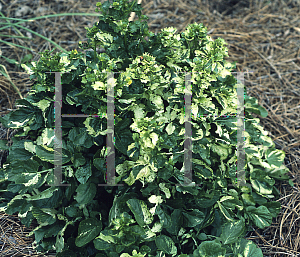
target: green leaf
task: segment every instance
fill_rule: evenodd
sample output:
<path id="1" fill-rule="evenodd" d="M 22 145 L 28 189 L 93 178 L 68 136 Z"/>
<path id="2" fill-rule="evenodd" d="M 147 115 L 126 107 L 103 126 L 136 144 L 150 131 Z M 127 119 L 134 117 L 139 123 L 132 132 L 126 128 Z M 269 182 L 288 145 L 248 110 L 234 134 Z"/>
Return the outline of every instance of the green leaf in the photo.
<path id="1" fill-rule="evenodd" d="M 250 206 L 246 208 L 246 212 L 247 214 L 257 227 L 263 229 L 268 226 L 270 226 L 272 222 L 272 216 L 266 206 L 260 206 L 257 208 L 253 206 Z"/>
<path id="2" fill-rule="evenodd" d="M 270 178 L 270 177 L 265 175 L 263 171 L 259 169 L 254 169 L 250 174 L 250 181 L 252 185 L 253 188 L 260 194 L 266 195 L 271 194 L 272 194 L 273 188 L 273 186 L 275 183 L 274 179 Z"/>
<path id="3" fill-rule="evenodd" d="M 28 149 L 24 149 L 25 144 L 29 143 L 30 144 L 31 142 L 26 141 L 28 142 L 23 142 L 23 148 L 15 146 L 12 146 L 10 150 L 9 151 L 9 155 L 7 159 L 10 162 L 17 160 L 20 161 L 29 161 L 29 159 L 34 155 L 28 151 L 26 150 Z"/>
<path id="4" fill-rule="evenodd" d="M 281 206 L 280 202 L 275 202 L 276 201 L 272 202 L 268 202 L 264 204 L 263 205 L 267 207 L 272 217 L 274 218 L 278 216 L 281 210 Z"/>
<path id="5" fill-rule="evenodd" d="M 143 227 L 144 226 L 148 224 L 151 224 L 153 220 L 153 216 L 152 215 L 149 211 L 144 201 L 136 199 L 130 199 L 127 201 L 126 202 L 132 213 L 133 213 L 138 224 Z"/>
<path id="6" fill-rule="evenodd" d="M 10 128 L 15 128 L 15 129 L 23 127 L 29 122 L 31 121 L 31 120 L 34 116 L 36 112 L 36 110 L 34 109 L 30 109 L 22 107 L 21 106 L 18 110 L 10 112 L 6 116 L 2 117 L 0 117 L 0 121 L 5 127 Z"/>
<path id="7" fill-rule="evenodd" d="M 250 112 L 252 112 L 259 115 L 264 118 L 267 117 L 268 113 L 266 109 L 258 104 L 258 100 L 256 98 L 246 95 L 244 101 L 245 99 L 245 106 L 244 104 L 245 111 Z"/>
<path id="8" fill-rule="evenodd" d="M 57 236 L 58 233 L 64 228 L 64 224 L 60 223 L 57 222 L 57 220 L 54 224 L 46 226 L 41 226 L 41 225 L 36 228 L 35 229 L 35 230 L 31 232 L 35 234 L 35 239 L 38 243 L 39 242 L 44 238 L 49 238 L 53 236 Z M 53 240 L 54 244 L 56 240 Z"/>
<path id="9" fill-rule="evenodd" d="M 78 235 L 76 238 L 75 243 L 77 247 L 82 247 L 84 246 L 95 238 L 99 234 L 102 229 L 102 222 L 94 218 L 87 218 L 89 219 L 82 220 L 79 225 L 78 230 Z"/>
<path id="10" fill-rule="evenodd" d="M 28 54 L 24 56 L 21 61 L 22 64 L 27 62 L 31 60 L 33 57 L 33 55 L 32 54 Z"/>
<path id="11" fill-rule="evenodd" d="M 170 135 L 175 131 L 175 127 L 176 126 L 172 125 L 172 122 L 168 124 L 166 128 L 166 133 L 167 131 L 168 135 Z"/>
<path id="12" fill-rule="evenodd" d="M 237 242 L 239 238 L 245 231 L 245 223 L 243 219 L 240 220 L 235 222 L 230 222 L 226 223 L 224 227 L 222 229 L 222 233 L 220 237 L 224 245 L 225 244 L 231 244 Z"/>
<path id="13" fill-rule="evenodd" d="M 59 232 L 56 238 L 55 248 L 58 253 L 62 251 L 64 248 L 64 239 L 63 235 L 59 234 L 61 233 Z"/>
<path id="14" fill-rule="evenodd" d="M 65 213 L 70 217 L 76 217 L 79 213 L 79 212 L 78 208 L 77 208 L 73 206 L 67 206 L 69 207 L 65 207 Z"/>
<path id="15" fill-rule="evenodd" d="M 125 124 L 128 124 L 129 120 L 130 119 L 124 119 L 124 121 L 118 123 L 115 127 L 115 148 L 123 154 L 129 156 L 128 152 L 128 146 L 134 143 L 133 136 L 132 132 L 128 129 L 125 130 L 124 127 Z"/>
<path id="16" fill-rule="evenodd" d="M 205 216 L 204 213 L 196 209 L 192 211 L 187 213 L 188 212 L 182 212 L 182 213 L 185 218 L 185 226 L 190 227 L 194 227 L 200 224 L 204 221 Z"/>
<path id="17" fill-rule="evenodd" d="M 262 250 L 257 247 L 251 240 L 247 240 L 243 238 L 241 238 L 237 247 L 238 251 L 241 255 L 241 256 L 246 257 L 253 257 L 251 256 L 263 257 Z"/>
<path id="18" fill-rule="evenodd" d="M 77 135 L 76 136 L 73 143 L 77 146 L 83 146 L 87 148 L 90 148 L 93 144 L 92 137 L 88 134 L 85 132 L 83 132 Z"/>
<path id="19" fill-rule="evenodd" d="M 196 257 L 208 256 L 211 257 L 225 257 L 226 249 L 222 248 L 221 244 L 213 241 L 204 241 L 206 242 L 202 242 L 199 247 L 195 250 L 194 251 L 193 255 Z"/>
<path id="20" fill-rule="evenodd" d="M 55 139 L 54 129 L 49 128 L 45 128 L 42 133 L 42 135 L 38 137 L 36 143 L 37 141 L 37 145 L 45 145 L 49 147 L 53 147 L 54 145 L 54 137 Z"/>
<path id="21" fill-rule="evenodd" d="M 76 190 L 77 194 L 74 198 L 80 205 L 85 204 L 87 204 L 92 201 L 96 194 L 96 185 L 93 183 L 88 183 L 84 184 L 80 184 Z"/>
<path id="22" fill-rule="evenodd" d="M 218 207 L 219 205 L 220 210 L 224 216 L 228 221 L 234 222 L 234 220 L 230 214 L 231 210 L 227 210 L 220 202 L 221 201 L 217 201 Z"/>
<path id="23" fill-rule="evenodd" d="M 213 191 L 212 194 L 208 194 L 204 196 L 205 195 L 200 195 L 202 196 L 198 198 L 200 199 L 196 199 L 196 204 L 201 208 L 208 208 L 212 206 L 220 199 L 220 195 L 221 195 L 219 191 Z M 205 197 L 206 196 L 208 197 Z"/>
<path id="24" fill-rule="evenodd" d="M 32 201 L 44 199 L 47 199 L 53 196 L 53 193 L 56 191 L 58 191 L 58 188 L 52 187 L 49 188 L 41 192 L 36 195 L 28 197 L 27 198 L 28 201 Z"/>
<path id="25" fill-rule="evenodd" d="M 177 253 L 177 249 L 173 240 L 169 237 L 165 235 L 162 235 L 155 238 L 155 243 L 158 249 L 163 251 L 163 252 L 167 254 L 172 254 L 170 255 L 175 256 Z"/>
<path id="26" fill-rule="evenodd" d="M 85 184 L 91 176 L 92 174 L 91 165 L 92 164 L 88 163 L 87 164 L 78 168 L 75 173 L 75 176 L 77 179 L 81 184 Z"/>
<path id="27" fill-rule="evenodd" d="M 32 213 L 34 217 L 35 218 L 36 218 L 39 223 L 45 226 L 46 225 L 51 225 L 56 221 L 56 217 L 57 211 L 47 208 L 37 208 L 33 207 L 32 209 Z"/>
<path id="28" fill-rule="evenodd" d="M 265 153 L 266 158 L 269 164 L 273 165 L 277 167 L 278 167 L 283 163 L 285 156 L 285 152 L 281 150 L 275 149 L 267 149 L 267 151 Z"/>
<path id="29" fill-rule="evenodd" d="M 225 207 L 232 210 L 236 208 L 240 210 L 244 209 L 243 208 L 243 205 L 241 201 L 239 201 L 237 196 L 233 197 L 234 196 L 224 196 L 220 198 L 220 201 L 223 205 Z"/>
<path id="30" fill-rule="evenodd" d="M 117 244 L 116 243 L 115 235 L 119 232 L 110 230 L 104 229 L 106 230 L 101 231 L 99 236 L 94 239 L 93 241 L 94 245 L 97 250 L 107 250 L 112 247 L 113 244 Z"/>
<path id="31" fill-rule="evenodd" d="M 281 166 L 275 168 L 265 169 L 267 170 L 267 174 L 271 177 L 272 177 L 278 180 L 285 180 L 289 179 L 289 176 L 286 174 L 290 171 L 289 170 L 286 166 L 282 164 Z"/>
<path id="32" fill-rule="evenodd" d="M 77 168 L 80 166 L 84 165 L 86 162 L 86 160 L 84 156 L 80 153 L 75 153 L 73 158 L 74 167 Z"/>
<path id="33" fill-rule="evenodd" d="M 36 154 L 42 161 L 46 161 L 52 164 L 54 164 L 54 149 L 51 148 L 44 145 L 37 145 L 36 148 Z M 64 164 L 68 163 L 71 159 L 71 153 L 67 150 L 63 148 L 62 149 L 62 164 Z"/>
<path id="34" fill-rule="evenodd" d="M 231 146 L 222 144 L 214 144 L 211 146 L 211 150 L 219 155 L 220 159 L 220 160 L 224 160 L 227 159 L 228 156 L 231 152 Z"/>
<path id="35" fill-rule="evenodd" d="M 250 205 L 255 206 L 255 202 L 253 196 L 245 193 L 244 193 L 240 196 L 242 196 L 243 201 L 246 205 Z"/>
<path id="36" fill-rule="evenodd" d="M 12 215 L 20 210 L 20 206 L 23 206 L 21 205 L 26 204 L 26 200 L 20 195 L 17 195 L 8 203 L 6 211 L 7 214 Z"/>

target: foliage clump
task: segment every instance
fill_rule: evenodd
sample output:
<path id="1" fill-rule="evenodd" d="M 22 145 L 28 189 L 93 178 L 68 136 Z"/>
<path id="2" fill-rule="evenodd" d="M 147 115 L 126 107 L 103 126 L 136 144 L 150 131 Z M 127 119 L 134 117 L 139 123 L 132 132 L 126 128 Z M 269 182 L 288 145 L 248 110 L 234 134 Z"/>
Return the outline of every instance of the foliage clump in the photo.
<path id="1" fill-rule="evenodd" d="M 0 120 L 5 127 L 19 130 L 13 139 L 13 145 L 8 147 L 5 140 L 0 141 L 0 149 L 9 150 L 8 159 L 0 171 L 1 207 L 7 214 L 19 213 L 22 223 L 29 227 L 34 218 L 40 225 L 31 232 L 35 235 L 35 246 L 38 251 L 44 252 L 55 249 L 58 257 L 71 256 L 147 257 L 172 256 L 188 257 L 197 256 L 263 256 L 254 243 L 243 238 L 252 225 L 263 229 L 271 225 L 272 219 L 280 213 L 280 203 L 271 201 L 280 194 L 274 185 L 276 180 L 288 180 L 287 169 L 283 164 L 284 152 L 276 149 L 271 139 L 259 124 L 259 120 L 252 117 L 251 112 L 266 117 L 267 111 L 257 104 L 257 99 L 245 95 L 245 181 L 251 186 L 240 186 L 236 184 L 237 134 L 237 81 L 230 72 L 236 66 L 223 60 L 227 53 L 224 40 L 219 38 L 213 41 L 202 24 L 191 24 L 179 35 L 174 28 L 166 28 L 156 35 L 151 33 L 136 1 L 113 1 L 97 4 L 97 10 L 102 12 L 94 26 L 87 29 L 88 42 L 80 44 L 81 49 L 95 49 L 81 54 L 75 50 L 65 53 L 43 52 L 39 61 L 22 66 L 37 80 L 26 99 L 18 100 L 19 109 L 10 113 Z M 54 160 L 55 136 L 54 123 L 55 75 L 51 71 L 61 72 L 62 96 L 62 114 L 99 114 L 99 116 L 62 118 L 62 183 L 72 186 L 46 186 L 54 182 Z M 97 186 L 107 183 L 106 159 L 111 149 L 106 149 L 107 119 L 103 114 L 107 113 L 108 73 L 113 71 L 115 116 L 114 132 L 115 162 L 116 171 L 115 182 L 124 186 Z M 191 74 L 192 175 L 192 181 L 186 186 L 184 161 L 186 72 Z M 127 21 L 132 10 L 140 18 L 133 22 Z M 97 54 L 96 47 L 103 47 L 106 52 Z"/>

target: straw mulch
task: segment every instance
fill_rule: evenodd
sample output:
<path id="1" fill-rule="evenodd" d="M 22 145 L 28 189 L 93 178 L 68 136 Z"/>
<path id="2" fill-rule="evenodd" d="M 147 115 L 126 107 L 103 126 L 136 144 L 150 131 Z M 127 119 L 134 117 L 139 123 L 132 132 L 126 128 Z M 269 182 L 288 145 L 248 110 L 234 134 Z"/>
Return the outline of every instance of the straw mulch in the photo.
<path id="1" fill-rule="evenodd" d="M 247 239 L 253 240 L 262 250 L 265 257 L 292 256 L 300 256 L 300 194 L 299 190 L 300 176 L 300 47 L 300 0 L 277 0 L 273 1 L 253 0 L 230 1 L 212 0 L 155 0 L 149 1 L 143 0 L 141 5 L 145 8 L 143 13 L 149 17 L 148 23 L 151 31 L 158 32 L 163 28 L 172 26 L 177 28 L 178 32 L 182 32 L 188 24 L 196 22 L 204 24 L 208 29 L 210 36 L 215 39 L 222 36 L 228 44 L 229 56 L 225 59 L 232 62 L 237 61 L 237 71 L 250 72 L 245 74 L 245 85 L 249 95 L 257 98 L 260 104 L 268 110 L 269 114 L 267 118 L 260 118 L 261 123 L 275 143 L 277 148 L 286 151 L 285 164 L 289 170 L 289 175 L 294 183 L 294 188 L 285 182 L 276 182 L 277 187 L 281 193 L 280 200 L 283 209 L 271 226 L 264 230 L 255 228 L 247 234 Z M 98 17 L 86 16 L 65 16 L 67 17 L 48 18 L 26 23 L 27 27 L 58 43 L 67 50 L 78 48 L 78 41 L 86 40 L 85 27 L 91 27 Z M 67 1 L 27 0 L 20 1 L 0 0 L 3 14 L 7 17 L 17 17 L 18 11 L 23 10 L 21 18 L 27 18 L 50 14 L 70 12 L 94 12 L 96 1 L 85 1 L 71 0 Z M 32 243 L 35 237 L 24 237 L 35 227 L 36 223 L 29 228 L 24 227 L 20 222 L 17 215 L 9 216 L 3 213 L 0 219 L 1 236 L 0 241 L 0 256 L 51 256 L 50 254 L 44 255 L 33 255 Z M 32 38 L 32 40 L 1 38 L 6 41 L 33 48 L 32 52 L 12 46 L 8 46 L 0 42 L 0 47 L 3 56 L 20 61 L 25 54 L 31 53 L 34 57 L 34 61 L 38 60 L 40 51 L 53 49 L 53 45 L 30 33 L 20 30 L 23 34 Z M 15 100 L 20 98 L 7 79 L 0 75 L 0 112 L 2 116 L 15 109 Z M 13 82 L 19 89 L 24 98 L 27 94 L 32 83 L 26 73 L 1 58 L 1 63 L 4 64 Z M 10 139 L 14 132 L 0 126 L 0 138 Z M 1 165 L 6 161 L 7 152 L 0 152 Z M 16 31 L 8 28 L 5 33 L 12 35 L 17 35 Z"/>

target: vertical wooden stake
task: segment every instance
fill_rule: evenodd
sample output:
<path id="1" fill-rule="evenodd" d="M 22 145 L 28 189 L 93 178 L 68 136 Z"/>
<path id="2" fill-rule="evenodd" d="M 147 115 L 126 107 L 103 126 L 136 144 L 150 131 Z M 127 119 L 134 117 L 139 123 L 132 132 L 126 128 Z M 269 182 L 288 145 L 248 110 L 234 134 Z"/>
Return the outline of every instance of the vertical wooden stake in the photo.
<path id="1" fill-rule="evenodd" d="M 131 14 L 129 18 L 129 23 L 131 20 L 132 22 L 135 16 L 135 12 L 131 12 Z M 141 4 L 142 0 L 138 0 L 138 4 Z"/>

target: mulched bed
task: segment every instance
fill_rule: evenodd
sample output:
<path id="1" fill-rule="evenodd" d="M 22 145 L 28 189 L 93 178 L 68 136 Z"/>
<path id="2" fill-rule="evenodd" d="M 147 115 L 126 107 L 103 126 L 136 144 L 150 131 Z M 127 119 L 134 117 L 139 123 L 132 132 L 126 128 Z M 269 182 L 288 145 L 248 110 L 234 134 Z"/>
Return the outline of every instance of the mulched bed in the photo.
<path id="1" fill-rule="evenodd" d="M 209 34 L 213 39 L 220 37 L 226 39 L 229 56 L 225 59 L 231 62 L 237 61 L 237 72 L 241 71 L 246 72 L 244 83 L 250 96 L 256 97 L 261 105 L 265 107 L 269 113 L 268 117 L 261 119 L 258 115 L 252 114 L 255 118 L 259 117 L 262 125 L 269 133 L 277 148 L 285 151 L 286 155 L 284 162 L 294 183 L 294 188 L 286 182 L 275 182 L 281 194 L 279 199 L 283 208 L 278 217 L 274 219 L 272 225 L 264 230 L 255 228 L 247 234 L 247 239 L 253 240 L 262 250 L 265 257 L 294 256 L 300 256 L 300 190 L 300 62 L 300 0 L 276 0 L 272 1 L 254 0 L 229 1 L 215 0 L 157 0 L 149 1 L 143 0 L 141 5 L 145 8 L 143 13 L 149 17 L 148 23 L 151 31 L 158 32 L 163 28 L 172 26 L 177 28 L 179 33 L 183 31 L 189 23 L 202 23 L 208 28 Z M 46 18 L 24 23 L 22 25 L 52 40 L 67 50 L 78 49 L 78 42 L 87 40 L 85 27 L 91 27 L 98 19 L 94 16 L 64 16 L 53 18 Z M 94 13 L 96 3 L 105 1 L 84 1 L 72 0 L 66 1 L 52 0 L 0 0 L 0 11 L 5 17 L 26 19 L 44 15 L 62 13 Z M 29 229 L 22 225 L 17 215 L 9 215 L 0 213 L 0 256 L 55 256 L 54 252 L 46 255 L 35 254 L 32 245 L 34 237 L 25 237 L 38 223 L 34 223 Z M 47 49 L 52 50 L 53 46 L 45 40 L 22 29 L 18 29 L 24 36 L 31 37 L 31 40 L 17 39 L 1 36 L 2 40 L 31 48 L 32 51 L 5 44 L 0 41 L 0 55 L 19 61 L 27 54 L 32 53 L 34 62 L 39 59 L 39 52 Z M 14 102 L 20 97 L 7 78 L 0 76 L 0 115 L 3 116 L 13 110 L 17 109 Z M 33 82 L 29 80 L 29 76 L 21 69 L 1 58 L 1 62 L 5 67 L 12 81 L 17 86 L 23 98 L 28 93 Z M 9 140 L 16 131 L 7 129 L 0 124 L 0 138 Z M 19 35 L 16 29 L 6 28 L 0 34 Z M 1 167 L 6 160 L 7 151 L 0 151 Z"/>

